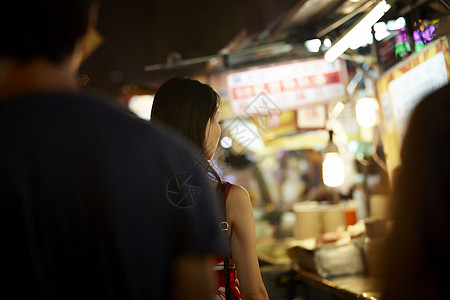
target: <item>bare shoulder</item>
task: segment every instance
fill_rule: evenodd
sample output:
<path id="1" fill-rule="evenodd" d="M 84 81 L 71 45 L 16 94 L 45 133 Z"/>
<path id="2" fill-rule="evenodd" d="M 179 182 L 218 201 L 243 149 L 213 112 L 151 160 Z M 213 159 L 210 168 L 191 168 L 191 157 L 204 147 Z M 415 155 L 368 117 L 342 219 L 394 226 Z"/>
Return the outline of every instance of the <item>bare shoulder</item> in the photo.
<path id="1" fill-rule="evenodd" d="M 246 189 L 241 186 L 237 185 L 233 185 L 229 193 L 227 200 L 227 213 L 231 220 L 236 216 L 240 216 L 252 214 L 252 208 L 249 195 Z"/>
<path id="2" fill-rule="evenodd" d="M 243 187 L 239 185 L 235 185 L 233 184 L 231 189 L 229 193 L 227 201 L 230 200 L 234 199 L 234 200 L 238 199 L 245 200 L 250 200 L 249 197 L 249 195 L 246 189 Z"/>

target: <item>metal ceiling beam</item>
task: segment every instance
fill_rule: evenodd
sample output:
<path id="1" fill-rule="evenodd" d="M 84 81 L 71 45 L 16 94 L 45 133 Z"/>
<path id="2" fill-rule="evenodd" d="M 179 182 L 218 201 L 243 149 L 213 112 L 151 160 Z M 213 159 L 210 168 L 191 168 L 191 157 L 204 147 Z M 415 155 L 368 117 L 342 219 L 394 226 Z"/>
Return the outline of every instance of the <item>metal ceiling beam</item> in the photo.
<path id="1" fill-rule="evenodd" d="M 303 6 L 308 0 L 299 0 L 296 5 L 289 11 L 287 15 L 282 22 L 275 31 L 270 34 L 273 36 L 275 36 L 280 32 L 285 29 L 294 17 L 296 14 Z"/>
<path id="2" fill-rule="evenodd" d="M 326 8 L 320 13 L 315 17 L 315 19 L 320 20 L 325 20 L 327 16 L 331 15 L 346 2 L 349 0 L 337 0 L 339 1 L 331 2 L 333 3 Z"/>
<path id="3" fill-rule="evenodd" d="M 206 56 L 187 59 L 176 61 L 172 63 L 164 63 L 149 65 L 144 66 L 144 71 L 148 72 L 153 71 L 164 69 L 172 69 L 192 65 L 201 63 L 205 63 L 212 59 L 221 59 L 219 58 L 230 59 L 239 56 L 251 55 L 255 55 L 266 52 L 279 54 L 288 52 L 292 50 L 294 46 L 288 43 L 280 42 L 268 44 L 255 47 L 238 50 L 225 54 L 218 54 Z"/>
<path id="4" fill-rule="evenodd" d="M 367 10 L 371 7 L 377 2 L 379 1 L 375 0 L 372 0 L 368 1 L 359 7 L 349 14 L 345 15 L 344 17 L 333 23 L 316 33 L 316 38 L 321 38 L 328 34 L 330 32 L 334 30 L 355 16 Z"/>

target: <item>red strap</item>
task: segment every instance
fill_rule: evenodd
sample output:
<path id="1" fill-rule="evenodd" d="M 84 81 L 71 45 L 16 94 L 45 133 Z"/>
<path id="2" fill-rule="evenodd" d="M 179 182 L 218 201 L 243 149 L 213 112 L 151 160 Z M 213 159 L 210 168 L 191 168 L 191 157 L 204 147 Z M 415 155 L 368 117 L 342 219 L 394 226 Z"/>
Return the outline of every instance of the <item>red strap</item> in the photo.
<path id="1" fill-rule="evenodd" d="M 228 183 L 226 186 L 226 196 L 225 200 L 227 198 L 230 191 L 233 185 L 234 184 Z"/>

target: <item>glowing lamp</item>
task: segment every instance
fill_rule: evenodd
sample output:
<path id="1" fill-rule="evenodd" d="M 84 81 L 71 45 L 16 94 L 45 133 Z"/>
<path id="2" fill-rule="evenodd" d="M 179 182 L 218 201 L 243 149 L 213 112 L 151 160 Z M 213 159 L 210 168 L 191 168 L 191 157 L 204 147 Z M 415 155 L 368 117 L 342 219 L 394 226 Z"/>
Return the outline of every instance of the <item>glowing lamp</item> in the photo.
<path id="1" fill-rule="evenodd" d="M 391 6 L 384 0 L 378 2 L 372 10 L 365 14 L 363 18 L 359 21 L 341 38 L 326 52 L 324 56 L 325 60 L 331 62 L 335 60 L 350 47 L 353 41 L 358 38 L 359 34 L 369 29 L 389 10 Z"/>
<path id="2" fill-rule="evenodd" d="M 378 104 L 376 100 L 372 98 L 369 98 L 365 97 L 367 98 L 362 98 L 358 99 L 355 107 L 356 113 L 356 118 L 359 125 L 366 128 L 370 128 L 374 126 L 376 124 L 377 120 L 377 116 Z"/>
<path id="3" fill-rule="evenodd" d="M 328 144 L 325 149 L 324 154 L 324 160 L 322 164 L 322 171 L 323 181 L 326 186 L 333 187 L 341 186 L 344 182 L 344 164 L 342 159 L 339 154 L 337 146 L 332 141 L 333 132 L 331 129 L 329 132 L 330 139 Z"/>

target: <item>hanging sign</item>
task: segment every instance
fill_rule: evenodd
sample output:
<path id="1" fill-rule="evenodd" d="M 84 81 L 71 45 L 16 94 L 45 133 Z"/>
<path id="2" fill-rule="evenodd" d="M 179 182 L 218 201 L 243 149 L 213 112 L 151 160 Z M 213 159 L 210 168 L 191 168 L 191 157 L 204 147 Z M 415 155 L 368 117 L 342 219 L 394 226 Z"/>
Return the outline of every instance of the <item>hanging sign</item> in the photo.
<path id="1" fill-rule="evenodd" d="M 383 143 L 384 149 L 387 155 L 387 164 L 390 174 L 400 163 L 400 148 L 409 120 L 411 113 L 418 103 L 427 95 L 437 89 L 447 84 L 450 80 L 450 61 L 448 39 L 444 37 L 427 44 L 420 52 L 415 53 L 396 65 L 385 73 L 377 82 L 377 88 L 381 109 L 380 115 L 383 132 Z"/>
<path id="2" fill-rule="evenodd" d="M 274 112 L 279 113 L 283 111 L 293 110 L 306 105 L 328 102 L 330 100 L 336 100 L 346 96 L 345 84 L 347 80 L 345 63 L 341 60 L 337 60 L 333 62 L 328 62 L 323 59 L 309 59 L 311 60 L 300 61 L 260 67 L 229 73 L 227 77 L 227 85 L 229 98 L 233 113 L 237 116 L 241 117 L 259 115 L 268 115 Z"/>
<path id="3" fill-rule="evenodd" d="M 314 105 L 316 106 L 311 106 L 299 109 L 297 112 L 297 126 L 299 130 L 307 129 L 324 129 L 326 124 L 327 116 L 327 110 L 325 105 Z"/>

